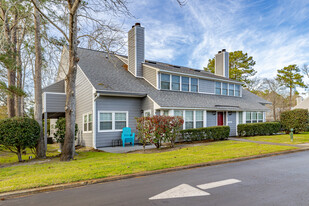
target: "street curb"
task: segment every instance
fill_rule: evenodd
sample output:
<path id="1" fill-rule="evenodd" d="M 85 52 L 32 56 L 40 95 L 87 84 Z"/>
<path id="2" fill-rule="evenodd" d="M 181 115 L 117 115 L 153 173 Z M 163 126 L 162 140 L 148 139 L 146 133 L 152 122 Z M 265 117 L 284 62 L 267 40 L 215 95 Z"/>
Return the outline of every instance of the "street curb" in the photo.
<path id="1" fill-rule="evenodd" d="M 142 172 L 133 174 L 123 175 L 104 178 L 89 180 L 80 181 L 71 183 L 61 184 L 30 189 L 14 191 L 12 192 L 0 193 L 0 200 L 12 199 L 13 198 L 31 195 L 39 193 L 46 192 L 61 190 L 79 187 L 92 184 L 104 183 L 114 181 L 146 176 L 152 175 L 183 170 L 196 168 L 223 164 L 232 163 L 261 158 L 281 155 L 299 152 L 305 151 L 309 151 L 309 148 L 302 149 L 296 149 L 285 151 L 265 154 L 252 156 L 219 161 L 204 163 L 195 164 L 191 165 L 168 168 L 159 170 Z"/>

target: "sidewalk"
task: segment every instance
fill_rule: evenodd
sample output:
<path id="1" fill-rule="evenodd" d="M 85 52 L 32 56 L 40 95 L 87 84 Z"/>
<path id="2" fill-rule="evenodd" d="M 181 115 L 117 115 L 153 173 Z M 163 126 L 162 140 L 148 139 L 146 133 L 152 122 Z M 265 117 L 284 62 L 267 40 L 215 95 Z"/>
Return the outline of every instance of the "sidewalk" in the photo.
<path id="1" fill-rule="evenodd" d="M 277 143 L 271 142 L 257 141 L 251 140 L 240 138 L 229 138 L 229 140 L 239 141 L 244 142 L 248 142 L 262 144 L 272 145 L 285 146 L 292 146 L 300 148 L 309 148 L 309 144 L 293 144 Z"/>

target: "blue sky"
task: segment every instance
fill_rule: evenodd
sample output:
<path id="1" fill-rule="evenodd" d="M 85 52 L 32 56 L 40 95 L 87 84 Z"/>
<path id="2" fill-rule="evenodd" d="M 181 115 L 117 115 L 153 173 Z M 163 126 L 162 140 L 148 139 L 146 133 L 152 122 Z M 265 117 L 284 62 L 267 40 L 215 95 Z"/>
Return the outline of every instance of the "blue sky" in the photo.
<path id="1" fill-rule="evenodd" d="M 305 63 L 309 63 L 309 1 L 278 0 L 242 1 L 188 0 L 184 7 L 180 7 L 175 0 L 138 0 L 131 3 L 129 7 L 131 12 L 136 18 L 129 18 L 124 21 L 124 29 L 128 31 L 135 22 L 139 22 L 145 27 L 146 35 L 146 58 L 159 61 L 201 69 L 207 65 L 208 59 L 213 57 L 218 51 L 224 48 L 229 51 L 242 50 L 252 56 L 256 62 L 255 68 L 258 72 L 258 76 L 263 77 L 268 77 L 275 76 L 276 70 L 292 64 L 297 64 L 301 66 Z"/>

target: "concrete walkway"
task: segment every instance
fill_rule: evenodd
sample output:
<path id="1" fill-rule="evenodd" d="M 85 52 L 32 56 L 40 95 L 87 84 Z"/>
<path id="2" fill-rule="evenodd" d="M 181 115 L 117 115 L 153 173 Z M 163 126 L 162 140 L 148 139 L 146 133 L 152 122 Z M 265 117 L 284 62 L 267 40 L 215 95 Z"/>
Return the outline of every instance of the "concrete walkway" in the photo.
<path id="1" fill-rule="evenodd" d="M 135 146 L 128 145 L 130 146 L 121 147 L 123 146 L 111 147 L 98 148 L 99 150 L 104 151 L 110 153 L 126 153 L 139 150 L 143 150 L 143 146 L 141 145 L 133 145 Z M 144 148 L 147 149 L 152 149 L 156 147 L 153 145 L 148 145 Z"/>
<path id="2" fill-rule="evenodd" d="M 257 141 L 251 140 L 240 138 L 229 138 L 229 140 L 240 141 L 245 142 L 249 142 L 261 144 L 273 145 L 284 146 L 291 146 L 301 148 L 309 148 L 309 144 L 293 144 L 277 143 L 271 142 Z"/>

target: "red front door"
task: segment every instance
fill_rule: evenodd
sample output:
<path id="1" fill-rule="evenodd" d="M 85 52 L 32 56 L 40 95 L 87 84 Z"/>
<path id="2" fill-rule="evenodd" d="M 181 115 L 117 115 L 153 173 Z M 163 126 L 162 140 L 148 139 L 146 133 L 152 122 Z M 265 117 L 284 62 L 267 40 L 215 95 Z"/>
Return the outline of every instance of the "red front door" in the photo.
<path id="1" fill-rule="evenodd" d="M 219 126 L 223 126 L 224 123 L 223 118 L 223 112 L 218 112 L 217 115 L 217 125 Z"/>

